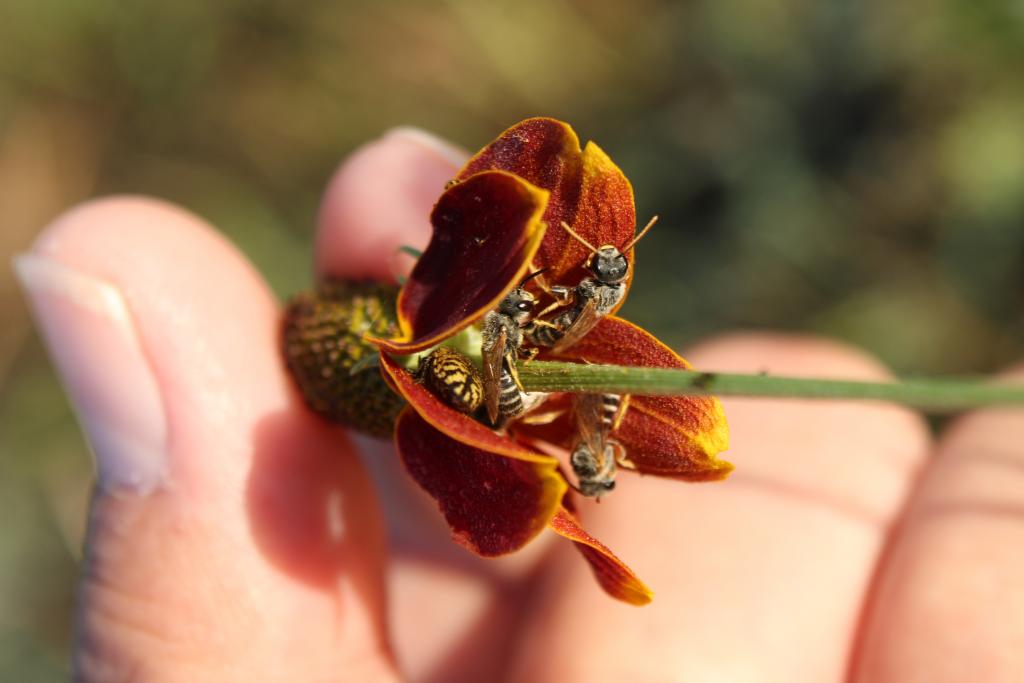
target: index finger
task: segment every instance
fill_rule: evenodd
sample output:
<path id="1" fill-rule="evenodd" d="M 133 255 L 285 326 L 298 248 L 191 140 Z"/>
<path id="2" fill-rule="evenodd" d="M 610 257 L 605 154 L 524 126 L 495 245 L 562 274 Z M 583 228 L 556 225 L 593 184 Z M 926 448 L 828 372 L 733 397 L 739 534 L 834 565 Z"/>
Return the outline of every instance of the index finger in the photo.
<path id="1" fill-rule="evenodd" d="M 397 253 L 401 245 L 423 250 L 432 232 L 428 215 L 449 180 L 453 178 L 467 157 L 465 152 L 423 131 L 408 127 L 395 129 L 358 149 L 343 163 L 328 184 L 319 213 L 315 255 L 316 270 L 322 276 L 353 280 L 368 279 L 391 282 L 411 269 L 412 259 Z"/>

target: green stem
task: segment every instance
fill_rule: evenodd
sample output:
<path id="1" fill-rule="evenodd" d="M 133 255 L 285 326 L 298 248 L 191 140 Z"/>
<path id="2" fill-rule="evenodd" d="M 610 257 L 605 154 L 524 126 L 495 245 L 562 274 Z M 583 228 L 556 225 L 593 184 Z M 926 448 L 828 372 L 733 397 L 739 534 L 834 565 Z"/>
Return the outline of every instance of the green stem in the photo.
<path id="1" fill-rule="evenodd" d="M 995 405 L 1024 405 L 1024 385 L 1017 383 L 997 383 L 987 379 L 912 379 L 885 383 L 772 376 L 767 374 L 752 375 L 669 369 L 613 366 L 534 361 L 517 365 L 520 378 L 526 391 L 563 392 L 581 392 L 660 395 L 698 395 L 711 394 L 847 400 L 879 400 L 903 404 L 933 412 L 950 412 L 975 407 Z"/>

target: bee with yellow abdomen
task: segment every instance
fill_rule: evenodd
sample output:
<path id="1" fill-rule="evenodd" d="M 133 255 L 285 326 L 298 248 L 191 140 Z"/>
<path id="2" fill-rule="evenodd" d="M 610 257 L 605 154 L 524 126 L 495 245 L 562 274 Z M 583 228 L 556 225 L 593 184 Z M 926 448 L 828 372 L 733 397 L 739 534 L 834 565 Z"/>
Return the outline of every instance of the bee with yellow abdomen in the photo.
<path id="1" fill-rule="evenodd" d="M 449 347 L 438 347 L 425 357 L 421 358 L 415 374 L 416 379 L 451 407 L 463 413 L 472 414 L 482 405 L 484 395 L 483 384 L 479 371 L 465 355 Z"/>

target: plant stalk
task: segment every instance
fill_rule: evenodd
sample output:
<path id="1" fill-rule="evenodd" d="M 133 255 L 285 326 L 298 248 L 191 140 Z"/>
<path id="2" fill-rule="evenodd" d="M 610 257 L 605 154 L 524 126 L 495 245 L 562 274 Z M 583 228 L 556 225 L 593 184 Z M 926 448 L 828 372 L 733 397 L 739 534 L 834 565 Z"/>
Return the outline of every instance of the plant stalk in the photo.
<path id="1" fill-rule="evenodd" d="M 525 389 L 532 392 L 570 392 L 651 395 L 733 395 L 811 399 L 888 401 L 936 413 L 953 412 L 976 407 L 1000 405 L 1024 405 L 1024 384 L 1000 382 L 979 378 L 908 379 L 890 382 L 872 382 L 725 373 L 659 368 L 632 367 L 534 361 L 517 365 L 519 375 Z"/>

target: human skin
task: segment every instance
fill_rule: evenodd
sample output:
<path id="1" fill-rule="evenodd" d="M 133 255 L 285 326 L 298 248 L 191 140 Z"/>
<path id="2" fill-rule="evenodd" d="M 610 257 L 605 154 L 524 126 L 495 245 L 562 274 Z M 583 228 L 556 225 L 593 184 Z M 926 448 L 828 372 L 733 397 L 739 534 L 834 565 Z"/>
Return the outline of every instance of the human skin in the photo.
<path id="1" fill-rule="evenodd" d="M 586 525 L 657 591 L 653 604 L 639 609 L 612 601 L 599 590 L 570 544 L 543 536 L 519 555 L 497 561 L 474 558 L 452 544 L 433 503 L 407 480 L 391 447 L 353 438 L 306 411 L 285 374 L 278 346 L 279 304 L 250 264 L 208 224 L 181 209 L 147 198 L 100 199 L 71 210 L 51 224 L 15 266 L 98 461 L 79 593 L 73 667 L 80 681 L 676 681 L 1016 681 L 1024 679 L 1024 448 L 1024 411 L 988 410 L 961 417 L 935 441 L 917 413 L 883 404 L 725 398 L 736 472 L 724 483 L 691 485 L 652 477 L 621 477 L 617 491 L 599 504 L 582 503 Z M 460 151 L 420 131 L 400 129 L 360 149 L 343 164 L 326 191 L 319 219 L 315 264 L 320 275 L 355 278 L 392 276 L 398 245 L 427 243 L 429 208 L 464 157 Z M 883 366 L 864 352 L 832 341 L 797 335 L 735 333 L 684 351 L 699 368 L 871 380 L 889 377 Z"/>

